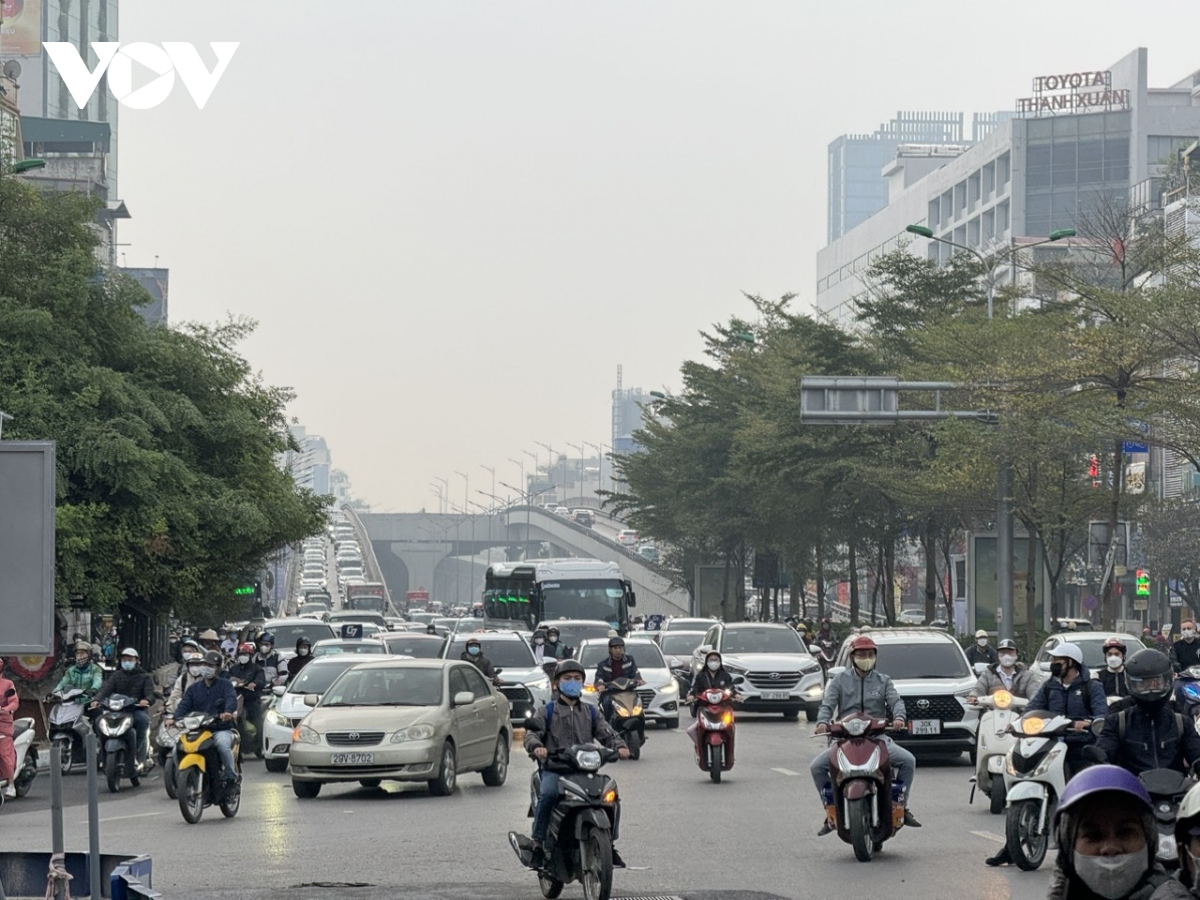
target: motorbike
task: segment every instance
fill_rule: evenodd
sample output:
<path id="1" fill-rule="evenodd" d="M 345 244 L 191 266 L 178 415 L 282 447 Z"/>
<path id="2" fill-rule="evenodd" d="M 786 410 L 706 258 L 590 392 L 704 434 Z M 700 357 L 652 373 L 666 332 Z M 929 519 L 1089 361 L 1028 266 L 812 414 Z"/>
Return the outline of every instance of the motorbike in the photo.
<path id="1" fill-rule="evenodd" d="M 582 744 L 554 752 L 550 758 L 569 769 L 561 775 L 559 796 L 555 803 L 544 844 L 545 862 L 538 871 L 539 885 L 544 898 L 557 898 L 566 884 L 577 880 L 582 884 L 585 900 L 608 900 L 611 892 L 613 870 L 611 833 L 617 812 L 618 794 L 616 782 L 610 777 L 600 773 L 601 766 L 617 758 L 617 753 L 593 744 Z M 510 831 L 509 842 L 524 866 L 532 868 L 533 849 L 529 839 Z M 534 772 L 531 778 L 531 817 L 535 814 L 540 794 L 540 772 Z"/>
<path id="2" fill-rule="evenodd" d="M 838 647 L 837 642 L 831 638 L 813 640 L 809 645 L 809 649 L 817 659 L 824 673 L 828 676 L 828 671 L 834 664 Z"/>
<path id="3" fill-rule="evenodd" d="M 631 758 L 635 760 L 640 758 L 641 748 L 645 741 L 645 717 L 641 701 L 636 690 L 636 683 L 632 678 L 624 677 L 616 679 L 609 683 L 607 692 L 611 699 L 609 723 L 613 729 L 627 744 Z"/>
<path id="4" fill-rule="evenodd" d="M 1004 780 L 1007 797 L 1006 820 L 1006 844 L 1012 860 L 1022 870 L 1031 871 L 1040 867 L 1047 853 L 1053 828 L 1053 813 L 1066 783 L 1066 766 L 1067 746 L 1062 738 L 1072 729 L 1072 720 L 1065 716 L 1043 710 L 1028 710 L 1009 726 L 1017 740 L 1006 756 Z"/>
<path id="5" fill-rule="evenodd" d="M 48 718 L 49 739 L 53 743 L 58 742 L 60 749 L 60 768 L 63 775 L 69 774 L 76 765 L 86 766 L 86 750 L 83 738 L 90 729 L 85 713 L 87 701 L 84 690 L 77 688 L 67 688 L 50 693 L 46 701 L 52 705 Z"/>
<path id="6" fill-rule="evenodd" d="M 167 726 L 165 719 L 161 722 L 155 737 L 156 754 L 163 771 L 163 777 L 164 789 L 169 799 L 177 799 L 177 787 L 175 749 L 179 737 L 183 732 L 183 726 L 178 722 L 174 722 L 171 726 Z"/>
<path id="7" fill-rule="evenodd" d="M 1006 790 L 1004 777 L 1005 763 L 1009 750 L 1016 744 L 1016 739 L 1009 727 L 1028 704 L 1028 699 L 1016 697 L 1010 692 L 1002 689 L 989 696 L 978 698 L 977 707 L 982 710 L 977 729 L 976 772 L 972 780 L 972 789 L 969 803 L 973 803 L 976 789 L 982 791 L 989 799 L 990 812 L 995 815 L 1003 814 L 1006 804 Z"/>
<path id="8" fill-rule="evenodd" d="M 834 822 L 839 837 L 853 847 L 856 858 L 861 862 L 869 862 L 903 826 L 905 806 L 905 784 L 894 779 L 887 744 L 882 738 L 890 722 L 860 713 L 853 713 L 829 724 L 831 777 L 832 785 L 822 789 L 827 813 Z"/>
<path id="9" fill-rule="evenodd" d="M 262 746 L 261 723 L 264 719 L 267 707 L 273 699 L 273 695 L 265 691 L 253 692 L 248 691 L 241 680 L 231 676 L 230 680 L 238 696 L 242 701 L 242 711 L 238 717 L 237 724 L 239 731 L 247 736 L 247 743 L 246 750 L 259 758 L 263 757 Z M 250 703 L 257 703 L 261 707 L 257 725 L 249 719 L 247 713 Z"/>
<path id="10" fill-rule="evenodd" d="M 1189 777 L 1174 769 L 1158 768 L 1140 773 L 1138 777 L 1151 798 L 1158 838 L 1156 858 L 1168 870 L 1176 869 L 1180 864 L 1174 830 L 1179 807 L 1185 794 L 1197 783 L 1195 779 Z"/>
<path id="11" fill-rule="evenodd" d="M 15 754 L 14 776 L 12 784 L 16 797 L 22 798 L 27 795 L 37 774 L 37 748 L 34 743 L 34 720 L 30 717 L 14 718 L 13 727 L 13 739 Z M 0 782 L 0 805 L 4 804 L 4 794 L 9 786 L 7 782 Z M 9 688 L 4 698 L 14 696 L 16 692 L 14 688 Z"/>
<path id="12" fill-rule="evenodd" d="M 734 692 L 732 688 L 711 688 L 701 693 L 698 701 L 699 711 L 696 721 L 689 727 L 688 732 L 693 741 L 696 761 L 702 771 L 707 771 L 713 783 L 720 783 L 722 772 L 732 770 L 734 763 L 734 747 L 735 725 L 732 707 Z"/>
<path id="13" fill-rule="evenodd" d="M 218 805 L 226 819 L 236 816 L 240 806 L 240 734 L 233 728 L 233 755 L 239 781 L 229 783 L 223 776 L 223 768 L 218 748 L 214 739 L 213 727 L 219 720 L 214 716 L 199 714 L 184 717 L 178 724 L 182 730 L 176 745 L 174 764 L 176 769 L 176 795 L 183 818 L 188 824 L 198 824 L 207 806 Z"/>
<path id="14" fill-rule="evenodd" d="M 1193 666 L 1177 674 L 1173 691 L 1173 699 L 1177 708 L 1187 716 L 1194 719 L 1200 716 L 1200 666 Z"/>
<path id="15" fill-rule="evenodd" d="M 101 713 L 97 720 L 97 730 L 101 739 L 101 765 L 110 793 L 117 793 L 120 789 L 120 783 L 123 778 L 128 778 L 132 786 L 138 787 L 141 777 L 150 771 L 154 764 L 149 748 L 148 734 L 142 754 L 143 762 L 138 762 L 134 713 L 138 708 L 136 699 L 122 694 L 112 694 L 101 703 Z"/>

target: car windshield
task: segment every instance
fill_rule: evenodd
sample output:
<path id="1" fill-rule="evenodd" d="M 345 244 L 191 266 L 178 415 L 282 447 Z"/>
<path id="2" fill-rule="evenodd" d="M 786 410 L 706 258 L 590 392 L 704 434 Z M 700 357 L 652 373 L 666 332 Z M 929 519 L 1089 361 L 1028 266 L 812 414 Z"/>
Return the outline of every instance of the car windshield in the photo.
<path id="1" fill-rule="evenodd" d="M 695 631 L 704 632 L 714 624 L 714 620 L 681 618 L 679 619 L 670 619 L 662 626 L 662 630 L 667 631 Z"/>
<path id="2" fill-rule="evenodd" d="M 662 651 L 665 655 L 684 656 L 690 656 L 694 650 L 703 643 L 704 633 L 693 633 L 682 632 L 675 634 L 665 634 L 661 637 L 660 644 Z"/>
<path id="3" fill-rule="evenodd" d="M 640 669 L 668 668 L 661 652 L 656 645 L 648 641 L 636 642 L 630 641 L 626 643 L 625 656 L 634 660 Z M 580 663 L 589 669 L 597 665 L 609 656 L 607 642 L 597 642 L 586 645 L 580 652 Z"/>
<path id="4" fill-rule="evenodd" d="M 620 581 L 613 579 L 598 579 L 542 583 L 541 590 L 543 605 L 542 614 L 546 620 L 561 617 L 602 620 L 615 629 L 621 620 L 624 592 Z"/>
<path id="5" fill-rule="evenodd" d="M 441 638 L 432 638 L 428 640 L 414 639 L 412 635 L 403 634 L 392 637 L 382 638 L 392 653 L 421 659 L 438 657 L 444 642 Z"/>
<path id="6" fill-rule="evenodd" d="M 331 627 L 323 622 L 313 620 L 309 622 L 272 626 L 268 625 L 265 630 L 274 632 L 276 648 L 284 652 L 293 652 L 297 640 L 301 637 L 306 637 L 312 642 L 336 637 Z"/>
<path id="7" fill-rule="evenodd" d="M 349 670 L 328 689 L 322 700 L 322 706 L 438 706 L 442 701 L 443 668 L 396 667 L 392 668 L 369 668 Z"/>
<path id="8" fill-rule="evenodd" d="M 294 694 L 323 694 L 338 676 L 357 663 L 353 658 L 348 657 L 326 663 L 323 659 L 321 664 L 314 663 L 307 665 L 295 679 L 288 685 L 287 692 Z"/>
<path id="9" fill-rule="evenodd" d="M 506 668 L 534 668 L 536 664 L 531 650 L 523 640 L 489 640 L 481 637 L 482 654 L 497 667 Z M 453 640 L 446 658 L 458 659 L 466 648 L 466 637 Z"/>
<path id="10" fill-rule="evenodd" d="M 807 650 L 797 633 L 789 628 L 745 627 L 725 628 L 720 648 L 722 654 L 754 653 L 764 653 L 807 654 Z"/>
<path id="11" fill-rule="evenodd" d="M 878 650 L 877 669 L 894 680 L 937 678 L 958 679 L 971 676 L 971 671 L 962 650 L 955 644 L 948 642 L 922 642 L 909 644 L 897 643 L 880 643 Z"/>
<path id="12" fill-rule="evenodd" d="M 375 641 L 342 641 L 338 643 L 317 645 L 313 649 L 313 657 L 341 654 L 385 654 L 387 650 L 382 643 Z"/>

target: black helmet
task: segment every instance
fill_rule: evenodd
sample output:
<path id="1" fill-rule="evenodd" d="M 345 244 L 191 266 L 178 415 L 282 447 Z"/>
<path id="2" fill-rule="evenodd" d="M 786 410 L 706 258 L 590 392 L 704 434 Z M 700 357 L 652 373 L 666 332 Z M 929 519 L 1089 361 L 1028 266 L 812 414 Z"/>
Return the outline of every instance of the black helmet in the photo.
<path id="1" fill-rule="evenodd" d="M 1018 651 L 1017 643 L 1011 639 L 1003 639 L 997 646 L 997 650 L 1006 650 Z"/>
<path id="2" fill-rule="evenodd" d="M 312 641 L 306 636 L 301 635 L 296 642 L 295 649 L 298 651 L 301 646 L 306 646 L 311 649 Z"/>
<path id="3" fill-rule="evenodd" d="M 213 667 L 218 671 L 222 668 L 223 660 L 221 652 L 211 650 L 205 653 L 203 660 L 205 665 Z"/>
<path id="4" fill-rule="evenodd" d="M 578 672 L 586 678 L 586 670 L 578 661 L 571 659 L 566 659 L 558 663 L 554 672 L 554 679 L 557 680 L 565 674 L 569 672 Z"/>
<path id="5" fill-rule="evenodd" d="M 624 648 L 625 644 L 624 639 L 618 636 L 614 636 L 609 639 L 608 644 L 608 648 L 620 647 Z"/>
<path id="6" fill-rule="evenodd" d="M 1137 701 L 1154 702 L 1164 700 L 1172 692 L 1172 665 L 1167 655 L 1155 649 L 1143 649 L 1135 653 L 1126 663 L 1126 671 L 1131 696 Z"/>

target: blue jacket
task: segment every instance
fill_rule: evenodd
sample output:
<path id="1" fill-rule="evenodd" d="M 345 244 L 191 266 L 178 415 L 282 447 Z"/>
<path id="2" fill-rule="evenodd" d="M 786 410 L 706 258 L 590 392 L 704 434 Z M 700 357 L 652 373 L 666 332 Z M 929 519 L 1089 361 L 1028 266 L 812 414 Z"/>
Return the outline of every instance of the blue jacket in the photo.
<path id="1" fill-rule="evenodd" d="M 1107 701 L 1101 681 L 1092 679 L 1089 671 L 1085 665 L 1070 685 L 1064 687 L 1058 678 L 1050 677 L 1040 685 L 1028 704 L 1028 710 L 1044 710 L 1064 715 L 1073 720 L 1093 720 L 1106 717 L 1107 711 Z"/>
<path id="2" fill-rule="evenodd" d="M 225 712 L 237 714 L 237 696 L 236 691 L 229 679 L 216 677 L 210 685 L 201 680 L 188 688 L 174 713 L 173 718 L 177 720 L 193 712 L 201 714 L 217 716 Z M 218 722 L 212 727 L 216 730 L 232 727 L 232 722 Z"/>

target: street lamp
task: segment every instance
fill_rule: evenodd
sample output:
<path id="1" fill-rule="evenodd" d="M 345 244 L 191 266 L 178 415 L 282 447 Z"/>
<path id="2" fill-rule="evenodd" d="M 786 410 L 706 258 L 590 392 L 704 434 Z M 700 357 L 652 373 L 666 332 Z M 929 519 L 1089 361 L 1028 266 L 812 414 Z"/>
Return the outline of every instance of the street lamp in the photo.
<path id="1" fill-rule="evenodd" d="M 568 442 L 568 447 L 578 450 L 580 455 L 578 468 L 579 478 L 579 496 L 582 501 L 583 498 L 584 472 L 584 460 L 585 450 L 583 444 L 577 445 Z"/>
<path id="2" fill-rule="evenodd" d="M 599 467 L 597 481 L 597 490 L 603 490 L 603 459 L 604 455 L 603 450 L 605 445 L 599 445 L 584 442 L 586 447 L 596 449 L 598 456 L 598 463 Z"/>
<path id="3" fill-rule="evenodd" d="M 528 487 L 525 476 L 524 464 L 523 460 L 518 460 L 511 458 L 507 458 L 507 460 L 517 466 L 520 471 L 520 483 Z"/>
<path id="4" fill-rule="evenodd" d="M 449 509 L 449 502 L 448 479 L 436 476 L 435 475 L 435 480 L 441 483 L 443 488 L 442 497 L 442 505 L 438 512 L 444 513 Z"/>
<path id="5" fill-rule="evenodd" d="M 553 479 L 553 466 L 555 465 L 554 452 L 552 446 L 544 443 L 535 441 L 536 445 L 545 449 L 548 451 L 547 476 Z"/>

